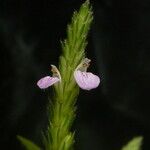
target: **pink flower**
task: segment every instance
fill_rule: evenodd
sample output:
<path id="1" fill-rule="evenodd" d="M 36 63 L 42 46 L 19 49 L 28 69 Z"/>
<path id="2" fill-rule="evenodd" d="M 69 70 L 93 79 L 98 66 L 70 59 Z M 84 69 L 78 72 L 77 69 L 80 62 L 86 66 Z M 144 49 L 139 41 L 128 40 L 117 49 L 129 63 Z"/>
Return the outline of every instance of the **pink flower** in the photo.
<path id="1" fill-rule="evenodd" d="M 91 60 L 90 60 L 86 58 L 85 58 L 77 68 L 74 73 L 74 77 L 76 81 L 80 88 L 86 90 L 90 90 L 96 88 L 97 88 L 100 83 L 100 78 L 96 75 L 94 75 L 94 74 L 90 72 L 86 72 L 88 67 L 89 67 L 89 64 Z"/>
<path id="2" fill-rule="evenodd" d="M 90 72 L 83 72 L 79 70 L 77 70 L 74 72 L 74 76 L 76 81 L 80 88 L 86 90 L 90 90 L 98 87 L 98 86 L 100 82 L 100 78 L 92 73 Z"/>
<path id="3" fill-rule="evenodd" d="M 45 89 L 54 84 L 58 82 L 59 80 L 60 82 L 60 79 L 56 77 L 53 77 L 48 76 L 41 78 L 37 83 L 38 87 L 41 89 Z"/>
<path id="4" fill-rule="evenodd" d="M 42 78 L 37 82 L 37 86 L 41 89 L 45 89 L 60 81 L 61 81 L 61 77 L 59 72 L 56 66 L 52 65 L 51 64 L 52 69 L 51 70 L 53 74 L 52 78 L 51 76 L 46 76 Z"/>

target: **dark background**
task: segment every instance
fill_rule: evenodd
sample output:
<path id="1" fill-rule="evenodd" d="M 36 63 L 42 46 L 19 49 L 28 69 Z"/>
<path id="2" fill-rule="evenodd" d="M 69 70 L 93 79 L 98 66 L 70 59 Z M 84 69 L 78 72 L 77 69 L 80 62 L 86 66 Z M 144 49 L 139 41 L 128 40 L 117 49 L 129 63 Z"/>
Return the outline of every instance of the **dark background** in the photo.
<path id="1" fill-rule="evenodd" d="M 93 7 L 94 15 L 94 19 L 88 39 L 89 43 L 87 49 L 87 56 L 92 59 L 90 70 L 101 77 L 101 84 L 96 90 L 88 91 L 81 91 L 77 104 L 78 108 L 77 117 L 73 127 L 76 132 L 76 144 L 75 146 L 77 150 L 119 150 L 124 144 L 135 136 L 140 135 L 144 136 L 143 150 L 150 150 L 149 140 L 150 136 L 150 94 L 149 90 L 150 80 L 150 12 L 150 2 L 147 0 L 127 0 L 123 1 L 117 0 L 91 0 Z M 66 38 L 66 26 L 70 21 L 73 11 L 79 8 L 83 1 L 81 0 L 63 0 L 59 1 L 55 0 L 27 0 L 0 0 L 0 75 L 1 79 L 0 90 L 0 149 L 6 150 L 10 149 L 19 150 L 23 149 L 21 145 L 16 139 L 16 135 L 19 134 L 32 140 L 39 145 L 42 145 L 40 137 L 41 131 L 45 128 L 47 123 L 46 112 L 46 106 L 48 102 L 48 91 L 44 92 L 37 88 L 36 83 L 38 79 L 50 73 L 50 64 L 57 65 L 59 56 L 61 53 L 60 40 Z"/>

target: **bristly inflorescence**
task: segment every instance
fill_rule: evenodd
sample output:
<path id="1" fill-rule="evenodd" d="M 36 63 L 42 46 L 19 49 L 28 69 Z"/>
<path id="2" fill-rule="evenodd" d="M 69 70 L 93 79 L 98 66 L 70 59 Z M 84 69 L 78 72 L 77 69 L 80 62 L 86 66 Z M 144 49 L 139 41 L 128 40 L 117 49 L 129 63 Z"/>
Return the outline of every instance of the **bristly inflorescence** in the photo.
<path id="1" fill-rule="evenodd" d="M 62 42 L 62 55 L 60 56 L 58 69 L 55 65 L 51 65 L 52 69 L 52 76 L 47 76 L 40 79 L 37 83 L 38 87 L 42 89 L 45 89 L 53 85 L 54 85 L 54 95 L 52 99 L 50 107 L 49 126 L 44 137 L 43 137 L 45 145 L 45 150 L 72 150 L 74 142 L 74 132 L 71 132 L 71 127 L 76 115 L 76 108 L 75 104 L 79 93 L 79 88 L 86 90 L 90 90 L 98 87 L 100 82 L 100 78 L 92 73 L 87 71 L 89 64 L 91 60 L 85 57 L 85 50 L 87 43 L 87 37 L 90 26 L 93 19 L 92 10 L 88 0 L 81 6 L 78 12 L 74 12 L 71 22 L 68 26 L 67 31 L 67 38 Z"/>
<path id="2" fill-rule="evenodd" d="M 37 86 L 42 87 L 48 88 L 48 84 L 50 86 L 54 85 L 54 90 L 55 94 L 51 102 L 52 104 L 50 108 L 51 112 L 50 119 L 50 124 L 45 137 L 51 137 L 49 138 L 45 138 L 47 142 L 47 146 L 46 150 L 70 150 L 73 148 L 74 140 L 74 132 L 71 132 L 71 127 L 76 115 L 76 108 L 75 104 L 79 93 L 79 88 L 86 90 L 90 90 L 96 88 L 100 82 L 100 78 L 92 73 L 86 71 L 89 66 L 90 59 L 85 58 L 85 50 L 87 43 L 87 37 L 90 26 L 93 19 L 92 10 L 89 1 L 86 1 L 81 7 L 78 12 L 74 12 L 71 22 L 68 26 L 67 31 L 67 37 L 62 43 L 61 41 L 62 47 L 62 54 L 60 57 L 58 70 L 55 66 L 55 72 L 51 72 L 53 73 L 52 78 L 50 75 L 51 80 L 51 84 L 45 77 L 39 80 Z M 42 81 L 39 85 L 39 81 Z"/>

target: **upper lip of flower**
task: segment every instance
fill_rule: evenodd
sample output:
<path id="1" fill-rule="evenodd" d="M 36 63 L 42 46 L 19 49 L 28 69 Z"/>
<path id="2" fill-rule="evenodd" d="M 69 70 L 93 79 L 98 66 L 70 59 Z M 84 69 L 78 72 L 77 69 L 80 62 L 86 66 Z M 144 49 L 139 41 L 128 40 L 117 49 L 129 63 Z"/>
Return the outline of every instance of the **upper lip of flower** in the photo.
<path id="1" fill-rule="evenodd" d="M 59 78 L 60 82 L 61 80 L 61 76 L 59 71 L 56 66 L 51 64 L 51 70 L 53 74 L 52 76 L 55 77 Z"/>
<path id="2" fill-rule="evenodd" d="M 91 60 L 87 58 L 84 58 L 80 64 L 76 67 L 75 71 L 78 70 L 83 71 L 81 72 L 86 72 L 88 67 L 89 67 Z"/>

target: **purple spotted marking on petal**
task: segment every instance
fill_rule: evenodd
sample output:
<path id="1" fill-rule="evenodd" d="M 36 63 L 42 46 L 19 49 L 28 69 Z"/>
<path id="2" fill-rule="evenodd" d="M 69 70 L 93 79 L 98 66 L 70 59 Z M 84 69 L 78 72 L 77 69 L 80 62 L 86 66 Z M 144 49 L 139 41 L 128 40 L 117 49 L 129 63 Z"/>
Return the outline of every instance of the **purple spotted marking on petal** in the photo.
<path id="1" fill-rule="evenodd" d="M 85 90 L 90 90 L 95 88 L 98 87 L 99 83 L 100 85 L 100 78 L 92 73 L 90 72 L 81 72 L 80 70 L 77 70 L 74 72 L 74 76 L 76 81 L 80 88 L 84 89 Z"/>
<path id="2" fill-rule="evenodd" d="M 42 78 L 37 82 L 37 86 L 42 89 L 45 89 L 59 81 L 60 81 L 60 79 L 56 77 L 53 77 L 47 76 Z"/>

